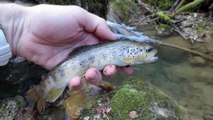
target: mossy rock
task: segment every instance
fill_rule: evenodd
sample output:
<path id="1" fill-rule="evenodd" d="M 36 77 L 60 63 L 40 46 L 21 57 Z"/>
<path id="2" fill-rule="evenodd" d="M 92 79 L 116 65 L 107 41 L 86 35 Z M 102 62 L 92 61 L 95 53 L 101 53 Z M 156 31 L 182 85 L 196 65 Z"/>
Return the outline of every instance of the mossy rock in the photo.
<path id="1" fill-rule="evenodd" d="M 175 12 L 178 12 L 176 13 L 185 12 L 193 12 L 199 8 L 205 0 L 194 0 L 194 1 L 187 4 L 183 6 Z"/>
<path id="2" fill-rule="evenodd" d="M 133 79 L 125 81 L 119 90 L 108 94 L 98 98 L 88 103 L 84 110 L 80 119 L 88 119 L 93 120 L 91 119 L 104 120 L 106 119 L 111 120 L 129 120 L 133 118 L 129 117 L 130 112 L 137 113 L 137 117 L 133 119 L 139 120 L 150 120 L 156 118 L 154 119 L 163 120 L 172 120 L 176 119 L 183 120 L 185 115 L 185 108 L 176 104 L 170 97 L 160 90 L 144 83 L 143 81 L 139 79 L 133 78 Z M 105 115 L 102 114 L 104 113 Z"/>
<path id="3" fill-rule="evenodd" d="M 138 117 L 134 119 L 143 120 L 150 120 L 155 118 L 162 119 L 170 120 L 177 119 L 183 119 L 184 113 L 185 115 L 185 110 L 182 108 L 176 105 L 167 95 L 162 92 L 144 84 L 142 80 L 133 79 L 126 82 L 124 84 L 121 88 L 113 97 L 110 104 L 111 108 L 111 112 L 109 118 L 113 120 L 126 120 L 131 119 L 128 114 L 132 111 L 136 111 L 138 113 Z"/>

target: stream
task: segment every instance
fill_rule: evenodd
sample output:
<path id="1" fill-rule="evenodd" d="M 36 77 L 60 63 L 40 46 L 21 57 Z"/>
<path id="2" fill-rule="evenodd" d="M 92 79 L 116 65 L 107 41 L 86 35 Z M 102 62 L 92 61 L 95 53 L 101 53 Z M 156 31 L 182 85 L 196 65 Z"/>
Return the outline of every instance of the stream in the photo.
<path id="1" fill-rule="evenodd" d="M 180 50 L 173 48 L 172 49 L 164 46 L 155 46 L 158 50 L 158 55 L 159 59 L 156 63 L 140 65 L 135 66 L 135 71 L 131 76 L 141 79 L 157 88 L 161 89 L 163 91 L 173 98 L 179 105 L 183 106 L 187 109 L 189 117 L 188 116 L 189 120 L 212 120 L 213 118 L 213 78 L 213 62 L 208 62 L 204 64 L 200 65 L 196 64 L 196 65 L 191 63 L 190 60 L 193 56 L 192 54 L 184 52 Z M 158 37 L 158 39 L 165 40 L 186 41 L 182 37 L 175 34 L 167 37 Z M 115 78 L 111 78 L 113 82 L 119 86 L 122 83 L 118 80 L 129 79 L 127 75 L 120 73 Z M 140 30 L 150 35 L 156 35 L 155 29 L 149 28 L 151 29 Z"/>

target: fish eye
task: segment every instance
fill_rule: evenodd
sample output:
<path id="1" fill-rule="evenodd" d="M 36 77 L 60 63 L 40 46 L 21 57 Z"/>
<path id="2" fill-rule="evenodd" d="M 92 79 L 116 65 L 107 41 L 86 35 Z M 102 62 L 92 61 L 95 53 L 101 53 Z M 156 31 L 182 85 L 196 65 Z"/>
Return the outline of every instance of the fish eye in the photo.
<path id="1" fill-rule="evenodd" d="M 151 47 L 147 49 L 146 48 L 146 52 L 150 52 L 154 49 Z"/>

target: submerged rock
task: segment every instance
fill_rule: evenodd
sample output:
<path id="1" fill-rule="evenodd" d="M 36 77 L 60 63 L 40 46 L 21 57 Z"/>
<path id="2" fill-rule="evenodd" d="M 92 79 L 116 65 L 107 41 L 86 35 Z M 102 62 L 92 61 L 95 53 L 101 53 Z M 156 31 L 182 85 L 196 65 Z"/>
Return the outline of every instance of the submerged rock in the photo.
<path id="1" fill-rule="evenodd" d="M 203 58 L 199 56 L 195 56 L 191 58 L 190 57 L 189 61 L 191 64 L 196 65 L 205 65 L 206 64 L 206 60 Z"/>
<path id="2" fill-rule="evenodd" d="M 166 46 L 159 46 L 159 50 L 158 48 L 159 53 L 159 57 L 164 60 L 170 63 L 175 63 L 185 61 L 188 56 L 187 52 L 183 51 L 184 50 L 179 50 L 179 49 Z M 174 36 L 172 37 L 166 38 L 163 40 L 162 41 L 166 43 L 168 43 L 172 45 L 176 45 L 184 48 L 190 49 L 190 43 L 179 36 Z"/>

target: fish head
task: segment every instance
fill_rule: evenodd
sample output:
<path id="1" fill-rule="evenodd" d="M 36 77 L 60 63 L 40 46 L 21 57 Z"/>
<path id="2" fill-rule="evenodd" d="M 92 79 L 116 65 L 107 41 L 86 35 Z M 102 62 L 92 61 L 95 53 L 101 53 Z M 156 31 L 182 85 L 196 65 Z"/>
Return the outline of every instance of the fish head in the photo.
<path id="1" fill-rule="evenodd" d="M 127 52 L 124 55 L 124 60 L 125 64 L 130 65 L 141 64 L 146 63 L 150 63 L 155 62 L 158 58 L 159 57 L 155 56 L 157 54 L 157 50 L 155 49 L 151 46 L 147 44 L 141 43 L 137 43 L 136 41 L 136 43 L 129 45 L 128 48 Z"/>

